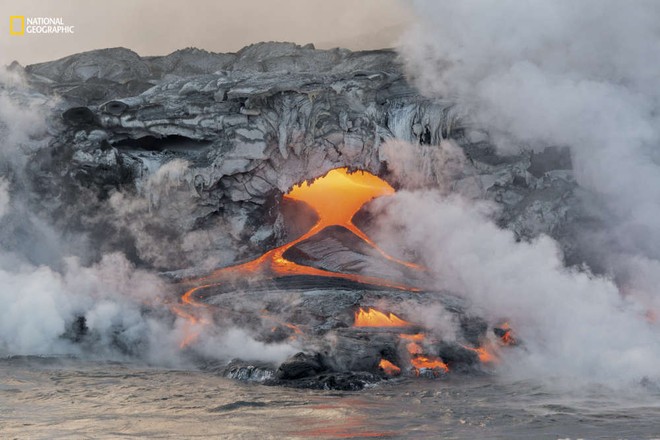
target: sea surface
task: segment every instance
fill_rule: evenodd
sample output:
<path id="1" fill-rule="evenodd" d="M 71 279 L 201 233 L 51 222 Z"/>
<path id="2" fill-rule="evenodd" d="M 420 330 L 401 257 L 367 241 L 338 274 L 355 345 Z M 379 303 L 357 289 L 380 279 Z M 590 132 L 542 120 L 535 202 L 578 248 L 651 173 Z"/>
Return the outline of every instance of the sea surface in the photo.
<path id="1" fill-rule="evenodd" d="M 558 392 L 534 381 L 514 381 L 497 376 L 459 377 L 440 379 L 400 379 L 385 382 L 360 392 L 317 391 L 290 389 L 237 382 L 202 371 L 160 369 L 137 364 L 62 358 L 13 357 L 0 360 L 0 439 L 120 439 L 151 438 L 304 439 L 316 438 L 329 439 L 389 438 L 416 439 L 660 439 L 660 390 L 648 386 L 618 392 L 604 386 L 578 387 Z"/>

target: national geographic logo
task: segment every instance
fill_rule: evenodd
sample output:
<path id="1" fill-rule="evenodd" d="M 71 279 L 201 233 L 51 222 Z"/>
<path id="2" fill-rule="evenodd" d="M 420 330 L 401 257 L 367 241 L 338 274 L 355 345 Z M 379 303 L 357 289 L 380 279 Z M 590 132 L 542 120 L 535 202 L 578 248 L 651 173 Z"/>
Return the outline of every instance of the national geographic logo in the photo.
<path id="1" fill-rule="evenodd" d="M 75 34 L 74 25 L 66 25 L 62 17 L 36 17 L 14 16 L 10 16 L 9 31 L 11 36 L 21 36 L 27 34 Z"/>

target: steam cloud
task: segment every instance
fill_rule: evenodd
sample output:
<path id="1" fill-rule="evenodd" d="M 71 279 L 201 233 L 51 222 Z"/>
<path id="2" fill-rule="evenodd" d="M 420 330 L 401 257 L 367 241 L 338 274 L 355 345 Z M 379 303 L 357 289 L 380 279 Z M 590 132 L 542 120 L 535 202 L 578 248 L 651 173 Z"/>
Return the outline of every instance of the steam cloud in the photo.
<path id="1" fill-rule="evenodd" d="M 8 183 L 5 179 L 0 179 L 0 220 L 7 211 L 8 213 L 9 207 L 10 199 L 8 187 Z"/>
<path id="2" fill-rule="evenodd" d="M 0 355 L 80 355 L 116 359 L 135 358 L 164 366 L 182 366 L 191 364 L 189 354 L 207 359 L 227 360 L 237 357 L 247 360 L 282 361 L 297 350 L 289 344 L 266 344 L 255 339 L 249 332 L 233 328 L 228 324 L 220 327 L 209 318 L 204 328 L 173 314 L 169 305 L 177 300 L 177 296 L 158 274 L 136 268 L 122 253 L 110 252 L 104 254 L 92 265 L 70 255 L 91 255 L 84 248 L 91 245 L 82 237 L 75 250 L 49 221 L 33 210 L 30 201 L 30 182 L 23 173 L 30 154 L 48 145 L 47 113 L 57 102 L 52 99 L 28 93 L 20 78 L 3 70 L 0 76 L 0 264 Z M 165 254 L 166 244 L 159 244 L 135 223 L 135 219 L 144 218 L 146 222 L 179 220 L 189 207 L 176 204 L 187 197 L 176 197 L 179 191 L 190 191 L 186 179 L 187 163 L 174 159 L 143 179 L 141 191 L 136 195 L 112 194 L 102 213 L 118 229 L 131 225 L 128 232 L 135 236 L 141 256 L 155 265 L 163 262 L 155 258 Z M 192 332 L 200 334 L 194 345 L 182 352 L 179 344 Z M 194 247 L 193 237 L 182 237 L 184 241 Z M 81 335 L 81 316 L 87 329 Z"/>
<path id="3" fill-rule="evenodd" d="M 425 193 L 396 195 L 396 202 L 388 210 L 390 224 L 402 224 L 439 276 L 442 286 L 464 294 L 489 313 L 509 317 L 520 327 L 521 337 L 529 341 L 522 371 L 621 380 L 657 377 L 660 343 L 657 326 L 642 319 L 646 309 L 657 310 L 660 304 L 657 288 L 660 277 L 660 155 L 660 130 L 658 106 L 660 82 L 658 61 L 649 55 L 660 52 L 660 3 L 642 0 L 624 4 L 608 0 L 532 2 L 482 0 L 478 1 L 415 1 L 418 22 L 402 40 L 400 51 L 410 77 L 424 94 L 454 98 L 476 126 L 486 127 L 499 150 L 508 153 L 525 149 L 542 150 L 548 146 L 570 146 L 575 175 L 585 195 L 583 210 L 601 221 L 601 229 L 576 232 L 585 259 L 601 276 L 565 267 L 559 247 L 546 236 L 529 243 L 515 243 L 512 234 L 494 227 L 488 212 L 493 208 L 455 196 L 443 199 Z M 412 222 L 397 213 L 420 212 Z"/>

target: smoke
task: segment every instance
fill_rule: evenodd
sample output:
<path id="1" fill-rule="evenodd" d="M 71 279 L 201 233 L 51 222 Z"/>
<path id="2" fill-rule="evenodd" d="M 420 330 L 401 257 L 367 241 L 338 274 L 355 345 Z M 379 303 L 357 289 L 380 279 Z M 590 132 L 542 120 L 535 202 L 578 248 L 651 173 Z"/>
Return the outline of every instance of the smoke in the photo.
<path id="1" fill-rule="evenodd" d="M 9 189 L 9 185 L 7 181 L 3 179 L 0 179 L 0 220 L 4 215 L 4 214 L 8 212 L 10 208 L 9 206 L 10 202 Z"/>
<path id="2" fill-rule="evenodd" d="M 660 357 L 660 342 L 656 328 L 643 318 L 649 308 L 658 307 L 657 283 L 660 254 L 660 187 L 660 129 L 658 107 L 660 84 L 658 61 L 648 55 L 660 51 L 660 3 L 641 0 L 625 4 L 608 0 L 533 2 L 483 0 L 479 1 L 415 1 L 417 23 L 403 39 L 400 52 L 410 78 L 426 95 L 452 97 L 471 118 L 470 124 L 486 128 L 499 151 L 506 153 L 557 146 L 570 146 L 576 180 L 583 190 L 583 211 L 599 220 L 600 228 L 576 231 L 576 240 L 588 264 L 600 271 L 598 277 L 583 269 L 565 269 L 559 246 L 546 236 L 529 243 L 516 243 L 511 233 L 497 229 L 490 219 L 488 205 L 469 202 L 459 197 L 435 198 L 428 194 L 401 194 L 389 212 L 391 223 L 402 223 L 438 275 L 443 286 L 464 294 L 488 312 L 513 319 L 528 342 L 524 365 L 532 371 L 608 379 L 658 377 L 652 367 Z M 398 215 L 396 210 L 419 213 L 412 222 Z"/>
<path id="3" fill-rule="evenodd" d="M 246 330 L 238 328 L 228 328 L 217 334 L 209 334 L 205 332 L 202 336 L 199 346 L 196 349 L 209 358 L 217 358 L 217 353 L 224 353 L 225 359 L 237 357 L 247 361 L 259 361 L 276 363 L 280 363 L 290 356 L 300 350 L 290 344 L 280 343 L 266 343 L 257 340 L 249 333 Z"/>
<path id="4" fill-rule="evenodd" d="M 500 152 L 514 152 L 522 148 L 541 149 L 550 146 L 571 146 L 576 180 L 607 206 L 607 214 L 602 219 L 609 225 L 607 241 L 616 241 L 616 253 L 644 254 L 654 258 L 660 257 L 657 246 L 648 245 L 660 241 L 660 228 L 656 220 L 660 212 L 660 180 L 658 146 L 660 135 L 657 112 L 660 80 L 656 74 L 658 66 L 645 55 L 660 50 L 658 27 L 660 5 L 651 1 L 637 1 L 623 8 L 615 1 L 554 2 L 550 4 L 484 1 L 416 3 L 420 21 L 403 42 L 402 53 L 411 76 L 423 92 L 434 95 L 452 96 L 469 111 L 475 123 L 488 128 Z"/>
<path id="5" fill-rule="evenodd" d="M 25 94 L 26 88 L 23 79 L 16 73 L 0 68 L 0 132 L 2 141 L 0 145 L 0 173 L 19 172 L 25 164 L 28 155 L 36 149 L 44 147 L 46 142 L 47 128 L 45 122 L 45 116 L 48 110 L 56 103 L 56 99 L 48 99 L 40 95 L 30 95 Z"/>
<path id="6" fill-rule="evenodd" d="M 66 258 L 66 268 L 60 273 L 46 266 L 36 267 L 29 265 L 6 265 L 5 255 L 0 255 L 0 301 L 5 305 L 0 312 L 0 354 L 23 355 L 82 355 L 116 359 L 135 358 L 165 366 L 181 366 L 189 363 L 179 344 L 191 332 L 199 332 L 199 344 L 192 345 L 189 350 L 208 359 L 228 360 L 237 357 L 247 360 L 281 361 L 296 351 L 290 344 L 265 344 L 256 340 L 247 331 L 216 326 L 211 319 L 196 328 L 191 328 L 185 319 L 172 316 L 168 304 L 174 300 L 171 290 L 157 274 L 137 269 L 120 254 L 107 254 L 100 262 L 89 267 L 83 267 L 76 258 Z M 83 334 L 75 326 L 79 317 L 84 317 L 85 330 Z"/>
<path id="7" fill-rule="evenodd" d="M 404 191 L 377 205 L 375 215 L 379 220 L 379 239 L 392 241 L 392 237 L 403 237 L 398 245 L 417 249 L 437 280 L 437 287 L 469 298 L 475 312 L 493 322 L 503 319 L 509 320 L 524 344 L 521 359 L 509 353 L 502 357 L 506 370 L 515 372 L 518 377 L 579 376 L 608 381 L 647 377 L 657 378 L 657 366 L 660 359 L 660 343 L 656 325 L 645 320 L 646 309 L 637 302 L 624 298 L 611 279 L 593 275 L 589 271 L 563 267 L 561 252 L 556 242 L 547 236 L 542 236 L 531 242 L 518 242 L 511 231 L 501 229 L 492 220 L 493 207 L 487 202 L 476 202 L 457 195 L 443 196 L 434 191 Z M 415 216 L 400 214 L 415 212 Z"/>
<path id="8" fill-rule="evenodd" d="M 218 322 L 208 312 L 195 322 L 174 312 L 173 306 L 177 303 L 182 292 L 154 272 L 136 267 L 125 255 L 115 252 L 105 252 L 88 264 L 86 256 L 99 254 L 85 236 L 74 246 L 34 203 L 43 203 L 44 198 L 35 193 L 31 176 L 25 171 L 33 156 L 49 146 L 49 128 L 58 123 L 47 118 L 57 101 L 29 90 L 15 73 L 1 71 L 0 77 L 0 268 L 0 356 L 23 355 L 68 355 L 110 359 L 137 359 L 163 366 L 189 366 L 198 359 L 227 361 L 234 358 L 279 362 L 298 350 L 291 344 L 264 344 L 248 331 L 235 329 L 231 322 Z M 145 175 L 135 193 L 113 192 L 99 205 L 96 216 L 103 217 L 112 230 L 125 231 L 135 239 L 140 257 L 154 266 L 171 264 L 187 248 L 157 232 L 165 228 L 184 229 L 193 202 L 187 161 L 173 160 Z M 195 239 L 184 234 L 175 239 L 195 248 Z M 86 199 L 65 209 L 74 213 Z M 94 218 L 73 218 L 78 221 L 94 222 Z M 180 344 L 187 340 L 192 341 L 183 351 Z"/>
<path id="9" fill-rule="evenodd" d="M 0 266 L 0 299 L 5 306 L 0 314 L 0 351 L 13 354 L 76 354 L 80 350 L 66 338 L 67 327 L 80 316 L 85 316 L 88 330 L 97 345 L 96 352 L 101 354 L 112 345 L 110 339 L 114 337 L 129 349 L 140 342 L 149 328 L 159 326 L 157 319 L 143 319 L 140 307 L 160 303 L 167 290 L 158 277 L 133 268 L 121 254 L 106 255 L 98 264 L 83 268 L 75 258 L 67 258 L 65 270 L 61 274 L 46 266 L 36 267 L 25 263 L 17 267 Z"/>
<path id="10" fill-rule="evenodd" d="M 142 260 L 157 268 L 170 268 L 185 263 L 192 264 L 191 259 L 182 258 L 181 247 L 177 242 L 184 240 L 180 231 L 190 229 L 194 217 L 190 215 L 195 207 L 194 189 L 188 184 L 188 162 L 180 159 L 176 159 L 166 163 L 144 178 L 140 183 L 138 194 L 133 194 L 116 191 L 110 197 L 104 212 L 118 228 L 133 238 L 138 256 Z"/>
<path id="11" fill-rule="evenodd" d="M 379 154 L 380 159 L 387 163 L 388 169 L 391 174 L 390 178 L 397 182 L 404 184 L 407 189 L 422 188 L 432 184 L 443 190 L 448 189 L 453 181 L 465 171 L 467 161 L 459 146 L 451 140 L 442 140 L 439 145 L 414 145 L 402 140 L 392 139 L 382 145 Z"/>

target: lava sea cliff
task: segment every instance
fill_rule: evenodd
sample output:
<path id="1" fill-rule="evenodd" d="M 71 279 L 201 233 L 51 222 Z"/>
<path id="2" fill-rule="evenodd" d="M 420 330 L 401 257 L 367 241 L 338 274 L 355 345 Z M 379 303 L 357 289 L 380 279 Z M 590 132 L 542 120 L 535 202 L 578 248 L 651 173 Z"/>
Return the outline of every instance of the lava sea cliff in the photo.
<path id="1" fill-rule="evenodd" d="M 142 57 L 125 48 L 97 50 L 25 67 L 13 63 L 8 69 L 22 80 L 20 85 L 4 86 L 15 102 L 43 102 L 47 130 L 30 141 L 33 149 L 21 172 L 13 175 L 13 185 L 27 187 L 28 204 L 65 237 L 71 252 L 92 263 L 108 252 L 123 252 L 136 266 L 159 272 L 184 294 L 186 282 L 220 267 L 248 261 L 306 231 L 305 221 L 298 225 L 286 221 L 287 213 L 296 210 L 302 218 L 306 210 L 282 197 L 294 186 L 338 168 L 368 171 L 398 189 L 432 188 L 497 203 L 496 221 L 524 241 L 545 233 L 558 239 L 569 257 L 572 253 L 568 230 L 576 188 L 567 151 L 557 148 L 505 156 L 496 153 L 487 133 L 477 127 L 448 99 L 424 97 L 410 84 L 394 50 L 352 52 L 344 49 L 323 50 L 287 43 L 259 43 L 227 55 L 186 48 L 166 56 Z M 216 286 L 194 301 L 214 308 L 236 325 L 257 328 L 256 322 L 270 321 L 264 340 L 282 341 L 297 337 L 306 349 L 280 366 L 236 361 L 221 365 L 199 360 L 199 364 L 234 378 L 286 385 L 357 389 L 368 383 L 400 373 L 383 366 L 383 360 L 405 370 L 439 375 L 444 369 L 414 367 L 421 357 L 437 359 L 453 371 L 479 370 L 484 361 L 485 339 L 508 332 L 471 314 L 464 299 L 426 288 L 424 274 L 383 260 L 343 228 L 331 228 L 295 247 L 291 260 L 335 272 L 395 273 L 418 287 L 414 291 L 371 286 L 334 279 L 291 278 Z M 461 333 L 458 341 L 447 341 L 420 328 L 397 304 L 413 301 L 430 308 L 434 303 L 456 317 Z M 5 248 L 17 249 L 29 241 L 35 243 L 29 256 L 35 264 L 47 264 L 51 251 L 38 223 L 9 218 L 14 226 L 0 237 Z M 402 314 L 411 323 L 401 326 L 377 325 L 378 331 L 355 326 L 356 314 L 371 307 Z M 403 142 L 420 165 L 413 180 L 396 171 L 399 158 L 391 142 Z M 461 150 L 460 167 L 455 166 L 439 146 L 447 142 Z M 368 226 L 368 212 L 354 221 Z M 236 303 L 251 305 L 236 312 Z M 84 333 L 84 322 L 78 322 L 78 333 Z"/>

